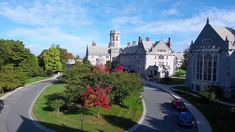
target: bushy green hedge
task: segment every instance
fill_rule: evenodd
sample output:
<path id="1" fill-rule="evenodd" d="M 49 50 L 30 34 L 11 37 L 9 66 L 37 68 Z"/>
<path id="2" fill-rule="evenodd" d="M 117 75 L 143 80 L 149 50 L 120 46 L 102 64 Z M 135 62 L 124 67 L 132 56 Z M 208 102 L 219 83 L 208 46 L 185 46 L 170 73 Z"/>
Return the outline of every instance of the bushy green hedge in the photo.
<path id="1" fill-rule="evenodd" d="M 122 72 L 114 72 L 110 73 L 100 72 L 92 72 L 92 67 L 88 65 L 82 65 L 84 66 L 79 65 L 81 66 L 75 66 L 70 69 L 65 70 L 63 74 L 62 79 L 67 85 L 66 84 L 66 89 L 63 94 L 63 98 L 69 102 L 81 103 L 83 101 L 82 99 L 82 95 L 86 90 L 86 86 L 99 87 L 100 87 L 104 88 L 108 86 L 112 88 L 112 93 L 111 91 L 110 99 L 111 103 L 122 105 L 124 100 L 128 97 L 132 95 L 140 95 L 143 89 L 143 86 L 141 78 L 138 74 L 134 73 Z"/>

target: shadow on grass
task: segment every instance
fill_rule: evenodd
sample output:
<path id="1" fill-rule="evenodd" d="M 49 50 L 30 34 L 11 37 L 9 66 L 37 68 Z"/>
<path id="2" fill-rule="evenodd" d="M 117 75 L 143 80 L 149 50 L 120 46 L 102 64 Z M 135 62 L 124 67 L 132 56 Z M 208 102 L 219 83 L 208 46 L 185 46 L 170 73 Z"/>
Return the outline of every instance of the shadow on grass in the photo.
<path id="1" fill-rule="evenodd" d="M 104 119 L 108 122 L 114 126 L 121 128 L 126 130 L 134 126 L 137 122 L 135 122 L 129 119 L 122 117 L 111 115 L 102 115 L 103 119 Z"/>
<path id="2" fill-rule="evenodd" d="M 73 128 L 66 126 L 62 124 L 60 125 L 48 123 L 42 122 L 37 122 L 27 118 L 23 116 L 21 116 L 21 118 L 23 121 L 19 128 L 15 131 L 20 132 L 41 132 L 46 131 L 46 129 L 41 127 L 36 126 L 35 124 L 39 123 L 44 126 L 57 131 L 62 132 L 85 132 L 84 130 L 82 131 L 81 129 Z"/>

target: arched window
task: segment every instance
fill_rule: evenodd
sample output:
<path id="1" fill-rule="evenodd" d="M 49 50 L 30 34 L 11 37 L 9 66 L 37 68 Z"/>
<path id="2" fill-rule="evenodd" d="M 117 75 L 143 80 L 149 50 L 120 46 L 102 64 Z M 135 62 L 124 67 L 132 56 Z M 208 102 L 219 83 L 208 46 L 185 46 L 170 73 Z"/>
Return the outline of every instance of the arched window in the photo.
<path id="1" fill-rule="evenodd" d="M 212 65 L 213 65 L 212 69 L 213 71 L 212 75 L 213 77 L 213 81 L 216 81 L 217 71 L 217 55 L 215 55 L 217 54 L 213 55 Z"/>
<path id="2" fill-rule="evenodd" d="M 204 57 L 204 76 L 203 74 L 204 80 L 211 81 L 212 76 L 211 78 L 212 72 L 212 56 L 210 54 L 206 54 Z"/>
<path id="3" fill-rule="evenodd" d="M 202 58 L 203 58 L 201 54 L 199 54 L 197 55 L 197 59 L 196 66 L 197 64 L 196 74 L 196 78 L 199 80 L 203 79 L 202 78 Z"/>
<path id="4" fill-rule="evenodd" d="M 196 66 L 197 64 L 196 69 L 196 79 L 199 80 L 212 81 L 216 81 L 217 73 L 217 55 L 212 55 L 208 53 L 204 55 L 204 57 L 200 54 L 197 55 Z"/>

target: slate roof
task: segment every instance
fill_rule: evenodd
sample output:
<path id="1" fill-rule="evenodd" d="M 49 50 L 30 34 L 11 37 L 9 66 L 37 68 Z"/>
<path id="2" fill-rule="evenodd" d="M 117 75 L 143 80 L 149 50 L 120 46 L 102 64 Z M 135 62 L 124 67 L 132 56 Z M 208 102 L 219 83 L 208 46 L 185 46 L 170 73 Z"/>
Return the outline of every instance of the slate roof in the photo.
<path id="1" fill-rule="evenodd" d="M 166 44 L 162 39 L 161 41 L 157 41 L 154 43 L 151 41 L 142 41 L 142 44 L 146 52 L 149 51 L 151 51 L 153 47 L 154 47 L 159 44 L 162 43 Z M 136 44 L 138 45 L 127 47 L 124 48 L 124 53 L 131 54 L 135 53 L 139 46 L 142 46 L 140 45 Z"/>
<path id="2" fill-rule="evenodd" d="M 223 40 L 226 40 L 226 36 L 228 40 L 229 41 L 234 42 L 235 40 L 235 30 L 231 28 L 219 26 L 212 26 L 212 27 Z"/>
<path id="3" fill-rule="evenodd" d="M 96 46 L 88 46 L 88 54 L 108 54 L 108 50 L 109 48 L 108 47 Z"/>

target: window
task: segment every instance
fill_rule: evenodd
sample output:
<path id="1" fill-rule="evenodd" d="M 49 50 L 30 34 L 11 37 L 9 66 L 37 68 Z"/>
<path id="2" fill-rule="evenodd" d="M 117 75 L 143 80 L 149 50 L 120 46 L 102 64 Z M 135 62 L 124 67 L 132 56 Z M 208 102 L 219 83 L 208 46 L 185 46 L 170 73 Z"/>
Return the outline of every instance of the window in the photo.
<path id="1" fill-rule="evenodd" d="M 162 55 L 158 56 L 158 59 L 164 59 L 164 57 L 165 56 Z"/>
<path id="2" fill-rule="evenodd" d="M 159 66 L 163 66 L 164 64 L 164 62 L 159 62 Z"/>
<path id="3" fill-rule="evenodd" d="M 202 78 L 202 55 L 200 54 L 197 55 L 197 60 L 196 64 L 197 64 L 196 74 L 196 78 L 199 80 L 203 79 Z"/>
<path id="4" fill-rule="evenodd" d="M 166 56 L 166 59 L 168 59 L 168 56 Z"/>
<path id="5" fill-rule="evenodd" d="M 197 64 L 196 69 L 196 79 L 198 80 L 202 80 L 202 79 L 206 81 L 216 81 L 217 71 L 216 73 L 217 67 L 217 55 L 205 54 L 204 57 L 200 54 L 198 54 L 197 57 L 196 66 Z M 202 68 L 203 65 L 203 70 Z"/>

